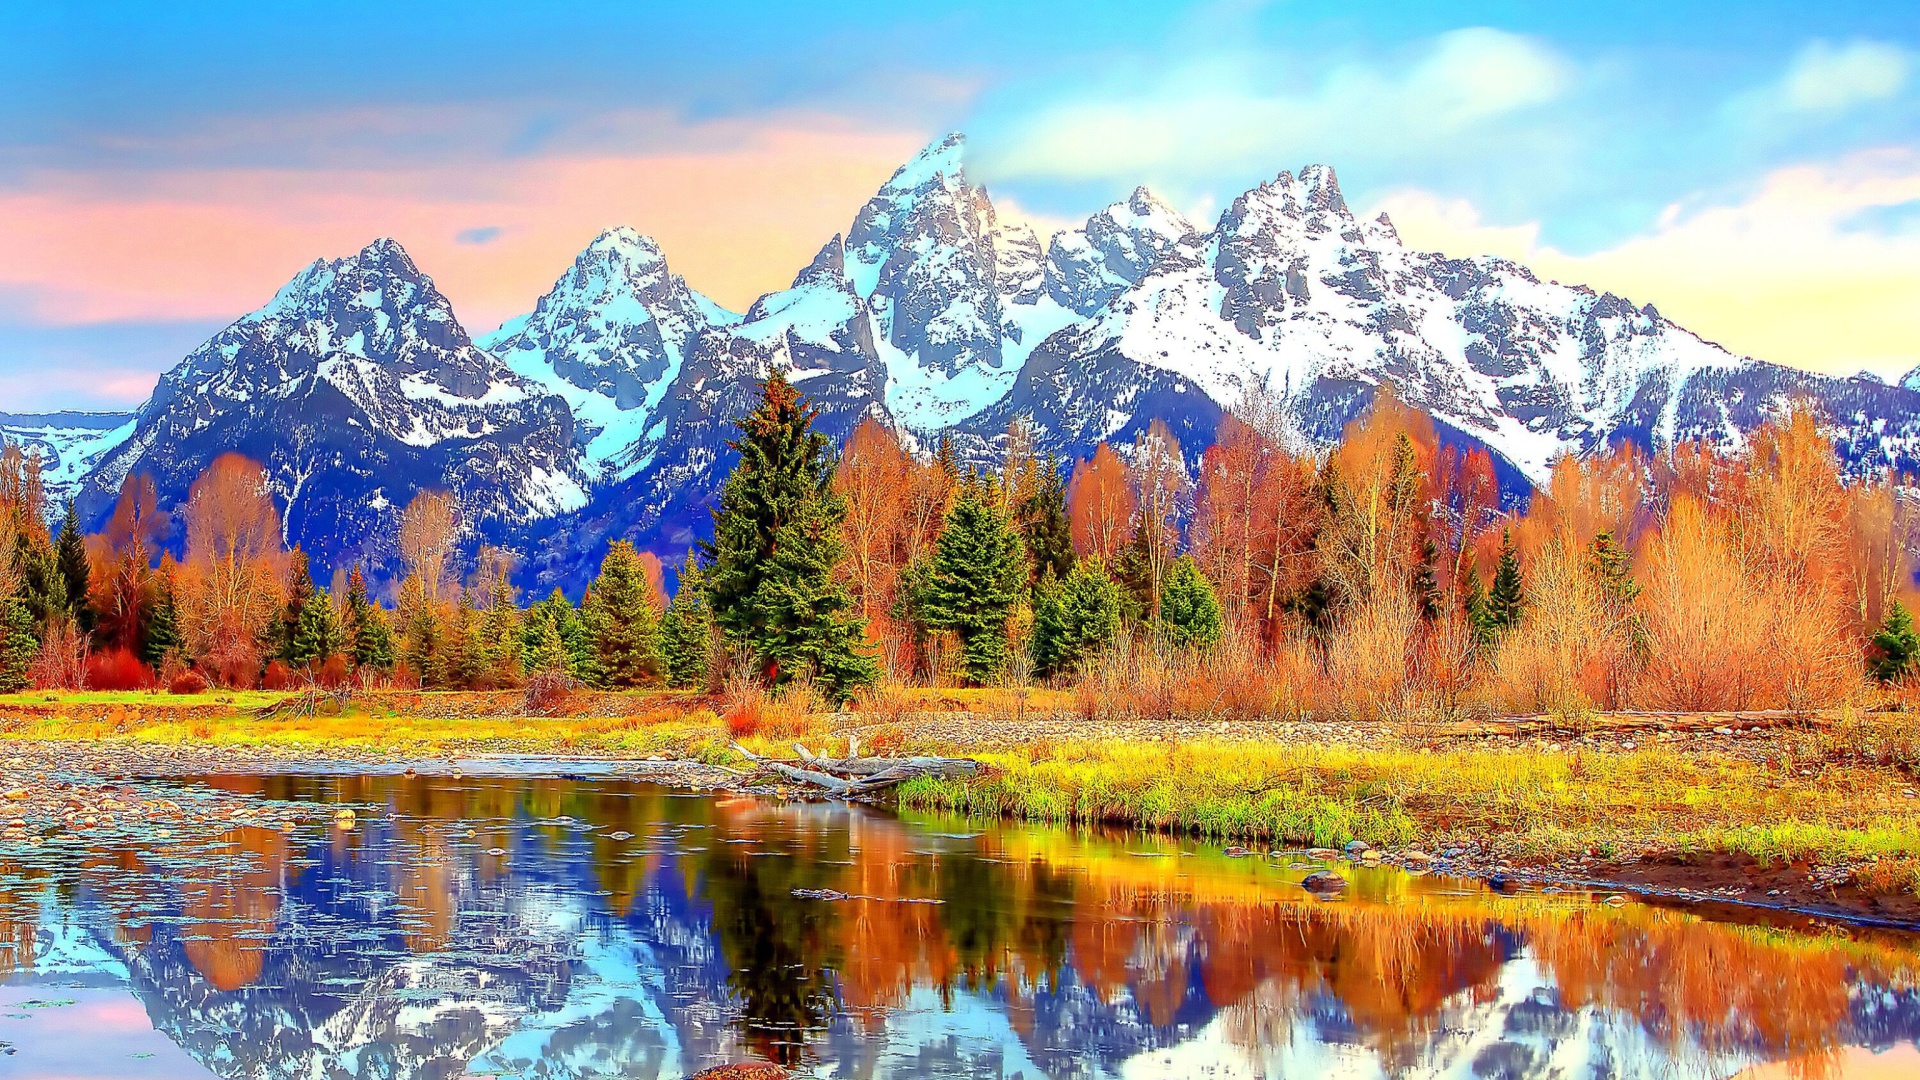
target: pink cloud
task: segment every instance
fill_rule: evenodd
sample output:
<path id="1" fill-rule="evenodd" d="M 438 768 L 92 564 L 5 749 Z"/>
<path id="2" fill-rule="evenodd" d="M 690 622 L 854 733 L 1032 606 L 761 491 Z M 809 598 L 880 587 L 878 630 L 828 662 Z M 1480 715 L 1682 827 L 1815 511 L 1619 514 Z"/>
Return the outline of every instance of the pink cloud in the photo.
<path id="1" fill-rule="evenodd" d="M 595 153 L 375 169 L 341 167 L 172 169 L 131 174 L 44 172 L 0 198 L 0 288 L 25 296 L 30 318 L 61 325 L 123 320 L 231 318 L 260 305 L 292 274 L 316 257 L 345 255 L 381 234 L 397 237 L 453 300 L 464 323 L 476 334 L 528 309 L 600 229 L 625 223 L 656 237 L 676 271 L 723 304 L 741 308 L 767 289 L 782 287 L 827 237 L 845 229 L 857 207 L 925 140 L 922 133 L 857 131 L 825 123 L 795 122 L 698 142 L 694 149 L 633 154 Z M 476 228 L 498 228 L 497 238 L 480 245 L 458 239 Z"/>

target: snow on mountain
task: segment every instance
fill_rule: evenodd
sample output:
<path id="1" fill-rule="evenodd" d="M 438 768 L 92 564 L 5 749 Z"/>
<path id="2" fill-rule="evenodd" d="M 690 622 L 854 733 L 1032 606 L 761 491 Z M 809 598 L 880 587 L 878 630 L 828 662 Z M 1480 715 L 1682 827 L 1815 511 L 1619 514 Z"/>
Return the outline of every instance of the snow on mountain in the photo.
<path id="1" fill-rule="evenodd" d="M 572 411 L 584 469 L 597 483 L 625 479 L 639 466 L 639 455 L 667 391 L 704 331 L 738 322 L 740 317 L 688 288 L 684 278 L 671 272 L 656 242 L 628 227 L 606 230 L 585 249 L 532 311 L 475 342 L 504 361 L 516 374 L 564 398 Z"/>
<path id="2" fill-rule="evenodd" d="M 163 504 L 183 503 L 194 478 L 221 452 L 236 451 L 263 463 L 282 510 L 285 540 L 305 546 L 320 571 L 392 536 L 399 509 L 420 489 L 443 488 L 455 492 L 467 524 L 476 529 L 552 516 L 585 504 L 587 479 L 573 447 L 573 422 L 567 403 L 474 345 L 440 292 L 396 242 L 381 238 L 348 258 L 316 261 L 297 275 L 268 303 L 215 335 L 162 377 L 151 398 L 135 413 L 130 433 L 92 468 L 81 489 L 81 512 L 90 519 L 103 514 L 123 477 L 140 471 L 153 474 Z"/>
<path id="3" fill-rule="evenodd" d="M 57 517 L 66 498 L 76 492 L 81 481 L 100 460 L 133 433 L 133 416 L 129 413 L 66 410 L 44 414 L 0 413 L 0 446 L 17 445 L 25 452 L 38 451 L 41 456 L 43 487 L 52 513 Z"/>
<path id="4" fill-rule="evenodd" d="M 1623 438 L 1654 446 L 1697 437 L 1732 446 L 1788 397 L 1807 397 L 1825 409 L 1857 465 L 1870 469 L 1915 461 L 1920 395 L 1856 380 L 1837 380 L 1739 357 L 1618 296 L 1540 280 L 1522 266 L 1497 258 L 1456 259 L 1405 249 L 1386 216 L 1362 224 L 1348 209 L 1331 168 L 1312 166 L 1257 187 L 1233 201 L 1206 237 L 1181 237 L 1163 227 L 1158 258 L 1084 320 L 1049 338 L 1034 352 L 1008 395 L 965 425 L 974 439 L 991 440 L 1014 415 L 1032 414 L 1058 450 L 1081 455 L 1102 439 L 1127 439 L 1154 418 L 1167 419 L 1195 453 L 1208 442 L 1218 414 L 1258 388 L 1282 397 L 1313 441 L 1328 444 L 1383 384 L 1434 416 L 1449 437 L 1484 444 L 1530 480 L 1541 483 L 1558 455 L 1591 453 Z M 1071 255 L 1080 243 L 1063 237 L 1054 249 Z M 1129 263 L 1103 258 L 1101 270 Z M 1073 280 L 1102 282 L 1089 270 Z"/>

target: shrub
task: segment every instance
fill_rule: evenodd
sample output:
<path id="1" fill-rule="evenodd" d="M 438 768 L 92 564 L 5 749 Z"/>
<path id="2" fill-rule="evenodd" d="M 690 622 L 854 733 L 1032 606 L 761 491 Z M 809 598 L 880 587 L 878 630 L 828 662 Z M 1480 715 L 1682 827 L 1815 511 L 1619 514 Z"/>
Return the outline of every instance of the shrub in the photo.
<path id="1" fill-rule="evenodd" d="M 86 672 L 86 685 L 94 690 L 119 691 L 145 689 L 155 686 L 155 676 L 152 670 L 130 651 L 124 648 L 116 647 L 92 655 L 88 658 Z"/>
<path id="2" fill-rule="evenodd" d="M 346 685 L 349 681 L 350 673 L 348 662 L 344 654 L 336 653 L 329 656 L 321 666 L 317 674 L 318 681 L 324 686 L 331 688 L 338 688 Z"/>
<path id="3" fill-rule="evenodd" d="M 580 682 L 562 670 L 549 670 L 536 672 L 526 680 L 523 693 L 523 707 L 531 715 L 549 716 L 563 714 L 566 710 Z"/>
<path id="4" fill-rule="evenodd" d="M 209 682 L 197 671 L 189 669 L 183 671 L 169 682 L 168 689 L 170 693 L 180 695 L 200 694 L 208 690 Z"/>
<path id="5" fill-rule="evenodd" d="M 295 679 L 289 665 L 277 659 L 268 663 L 261 681 L 263 689 L 274 691 L 287 690 L 294 685 Z"/>

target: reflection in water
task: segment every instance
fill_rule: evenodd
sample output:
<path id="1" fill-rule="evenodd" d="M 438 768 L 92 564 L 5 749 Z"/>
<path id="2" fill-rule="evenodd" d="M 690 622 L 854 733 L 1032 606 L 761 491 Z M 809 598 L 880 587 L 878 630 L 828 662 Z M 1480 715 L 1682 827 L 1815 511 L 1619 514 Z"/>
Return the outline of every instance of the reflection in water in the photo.
<path id="1" fill-rule="evenodd" d="M 1761 1064 L 1791 1076 L 1836 1076 L 1920 1034 L 1914 941 L 1904 936 L 1726 924 L 1645 905 L 1613 910 L 1572 895 L 1495 896 L 1472 885 L 1351 866 L 1354 887 L 1337 903 L 1315 900 L 1296 885 L 1310 867 L 1287 859 L 1240 859 L 1160 840 L 892 818 L 846 807 L 687 797 L 624 781 L 280 776 L 210 778 L 206 783 L 271 798 L 356 803 L 361 826 L 324 834 L 237 827 L 211 840 L 86 849 L 51 844 L 0 860 L 0 981 L 12 1002 L 42 986 L 126 987 L 150 1024 L 212 1074 L 229 1077 L 675 1077 L 721 1062 L 758 1057 L 833 1076 L 1222 1076 L 1721 1077 Z M 32 1013 L 0 1013 L 0 1037 L 31 1057 Z"/>

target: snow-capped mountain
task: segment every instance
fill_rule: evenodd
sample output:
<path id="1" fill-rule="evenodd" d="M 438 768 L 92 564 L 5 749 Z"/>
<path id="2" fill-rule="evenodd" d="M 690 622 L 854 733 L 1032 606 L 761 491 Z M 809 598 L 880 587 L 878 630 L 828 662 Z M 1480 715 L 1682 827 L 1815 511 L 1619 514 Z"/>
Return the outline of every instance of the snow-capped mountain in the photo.
<path id="1" fill-rule="evenodd" d="M 1310 441 L 1328 444 L 1384 383 L 1433 416 L 1451 438 L 1484 444 L 1531 481 L 1541 483 L 1558 455 L 1590 453 L 1622 439 L 1653 446 L 1694 438 L 1734 446 L 1787 397 L 1808 397 L 1833 420 L 1841 447 L 1856 468 L 1912 467 L 1920 441 L 1920 393 L 1866 380 L 1830 378 L 1739 357 L 1618 296 L 1540 280 L 1524 267 L 1498 258 L 1455 259 L 1405 248 L 1385 215 L 1362 223 L 1349 211 L 1331 169 L 1313 166 L 1262 185 L 1233 200 L 1210 235 L 1167 239 L 1157 260 L 1081 322 L 1056 334 L 1036 349 L 1009 393 L 966 425 L 976 437 L 989 438 L 1015 415 L 1031 415 L 1059 450 L 1081 454 L 1103 439 L 1126 439 L 1156 416 L 1170 421 L 1191 450 L 1210 441 L 1213 418 L 1256 388 L 1276 393 L 1288 404 Z"/>
<path id="2" fill-rule="evenodd" d="M 499 357 L 517 374 L 564 398 L 571 409 L 586 471 L 597 483 L 626 479 L 638 466 L 636 452 L 644 443 L 667 390 L 705 331 L 738 322 L 740 317 L 690 289 L 682 277 L 671 272 L 655 241 L 629 228 L 619 226 L 598 236 L 529 314 L 511 321 L 475 343 Z"/>
<path id="3" fill-rule="evenodd" d="M 610 538 L 626 537 L 671 558 L 709 527 L 708 511 L 735 455 L 726 444 L 769 370 L 780 369 L 814 398 L 820 430 L 839 440 L 865 415 L 880 416 L 923 446 L 949 436 L 962 454 L 986 462 L 1014 417 L 1033 418 L 1048 449 L 1072 458 L 1166 420 L 1196 459 L 1225 411 L 1256 389 L 1280 398 L 1305 442 L 1328 445 L 1383 385 L 1433 415 L 1445 439 L 1489 448 L 1510 487 L 1543 481 L 1556 456 L 1592 452 L 1624 439 L 1648 447 L 1696 438 L 1731 447 L 1792 397 L 1822 411 L 1851 470 L 1920 469 L 1920 372 L 1893 386 L 1873 378 L 1831 378 L 1738 356 L 1619 296 L 1547 281 L 1503 258 L 1451 258 L 1406 248 L 1385 215 L 1363 222 L 1347 207 L 1332 169 L 1314 165 L 1242 193 L 1206 232 L 1143 188 L 1043 242 L 1028 226 L 1001 221 L 987 191 L 966 174 L 964 139 L 950 134 L 905 163 L 787 286 L 735 316 L 690 288 L 645 235 L 620 227 L 596 237 L 530 313 L 471 343 L 444 298 L 391 240 L 305 270 L 268 305 L 218 334 L 171 372 L 130 422 L 63 446 L 53 487 L 86 470 L 82 511 L 95 518 L 130 470 L 154 472 L 164 501 L 176 502 L 215 453 L 234 449 L 265 462 L 285 508 L 287 534 L 325 564 L 364 541 L 385 543 L 399 506 L 424 486 L 454 489 L 471 524 L 522 549 L 540 583 L 582 580 Z"/>
<path id="4" fill-rule="evenodd" d="M 0 413 L 0 446 L 17 445 L 26 453 L 40 452 L 43 488 L 51 511 L 57 518 L 67 497 L 76 492 L 80 482 L 99 460 L 131 435 L 133 414 L 121 412 L 64 410 L 50 413 Z"/>
<path id="5" fill-rule="evenodd" d="M 586 501 L 586 484 L 567 403 L 473 344 L 447 301 L 396 242 L 381 238 L 348 258 L 316 261 L 293 278 L 268 304 L 222 330 L 162 377 L 151 398 L 135 413 L 131 432 L 90 471 L 80 491 L 82 514 L 102 515 L 125 475 L 140 471 L 154 476 L 163 505 L 185 502 L 192 481 L 219 454 L 233 450 L 263 463 L 281 508 L 286 541 L 304 545 L 319 571 L 391 538 L 399 510 L 421 489 L 444 488 L 456 493 L 465 520 L 472 528 L 533 520 L 578 508 Z"/>

